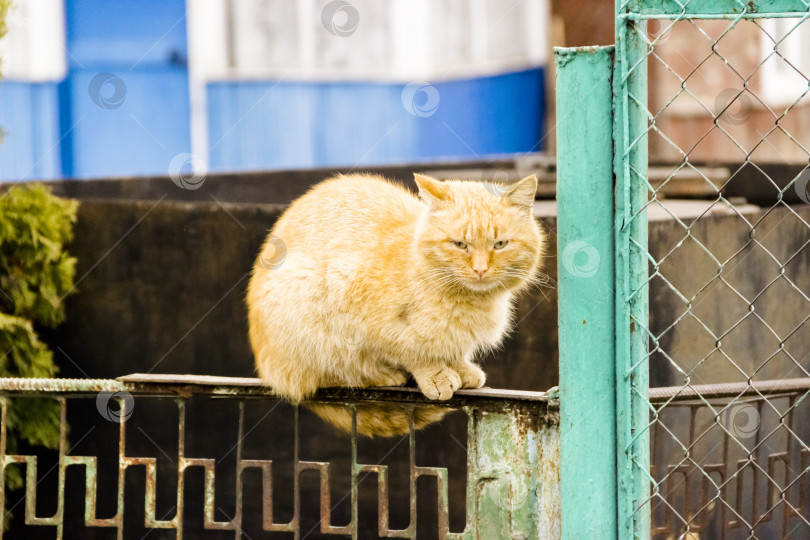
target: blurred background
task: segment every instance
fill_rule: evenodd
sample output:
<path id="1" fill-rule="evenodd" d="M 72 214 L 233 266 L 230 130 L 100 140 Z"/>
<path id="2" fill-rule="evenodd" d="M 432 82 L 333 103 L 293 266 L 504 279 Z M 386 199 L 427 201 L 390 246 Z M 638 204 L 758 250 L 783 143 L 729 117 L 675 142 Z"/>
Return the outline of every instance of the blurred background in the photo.
<path id="1" fill-rule="evenodd" d="M 222 171 L 402 163 L 439 158 L 540 151 L 549 148 L 543 136 L 549 125 L 546 96 L 552 15 L 548 0 L 479 1 L 270 0 L 183 0 L 110 2 L 102 0 L 21 0 L 11 9 L 8 36 L 0 42 L 4 80 L 0 88 L 0 121 L 5 135 L 0 150 L 0 180 L 50 179 L 165 174 L 174 158 L 182 153 L 193 168 Z"/>
<path id="2" fill-rule="evenodd" d="M 4 79 L 0 87 L 0 125 L 4 131 L 0 154 L 0 180 L 15 180 L 155 175 L 180 167 L 212 172 L 320 167 L 353 167 L 447 159 L 476 159 L 496 154 L 554 153 L 553 67 L 550 47 L 612 44 L 614 3 L 609 0 L 591 1 L 585 10 L 579 3 L 543 0 L 467 1 L 279 0 L 132 0 L 118 4 L 99 0 L 21 0 L 10 11 L 8 35 L 0 41 Z M 728 26 L 721 21 L 683 22 L 650 21 L 650 35 L 657 52 L 650 57 L 650 111 L 661 110 L 649 143 L 652 162 L 678 162 L 686 151 L 692 161 L 736 162 L 746 158 L 768 161 L 806 161 L 806 151 L 787 136 L 800 140 L 810 129 L 804 113 L 790 114 L 772 134 L 774 111 L 805 109 L 808 99 L 790 106 L 805 85 L 810 59 L 810 27 L 789 19 L 772 19 L 723 36 L 715 53 L 706 58 L 700 43 L 720 37 Z M 689 92 L 676 92 L 686 78 Z M 723 129 L 711 129 L 717 117 Z M 760 139 L 768 142 L 749 152 Z"/>

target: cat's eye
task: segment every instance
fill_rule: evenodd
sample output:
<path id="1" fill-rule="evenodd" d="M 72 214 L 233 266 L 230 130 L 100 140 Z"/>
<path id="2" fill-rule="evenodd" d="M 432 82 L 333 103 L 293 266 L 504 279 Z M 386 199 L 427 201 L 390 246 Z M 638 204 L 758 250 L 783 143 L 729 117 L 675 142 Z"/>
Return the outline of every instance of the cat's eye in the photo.
<path id="1" fill-rule="evenodd" d="M 467 244 L 465 242 L 461 241 L 452 241 L 455 246 L 460 249 L 465 249 L 467 248 Z"/>
<path id="2" fill-rule="evenodd" d="M 502 240 L 494 243 L 494 249 L 497 250 L 503 249 L 508 243 L 510 241 L 506 240 Z"/>

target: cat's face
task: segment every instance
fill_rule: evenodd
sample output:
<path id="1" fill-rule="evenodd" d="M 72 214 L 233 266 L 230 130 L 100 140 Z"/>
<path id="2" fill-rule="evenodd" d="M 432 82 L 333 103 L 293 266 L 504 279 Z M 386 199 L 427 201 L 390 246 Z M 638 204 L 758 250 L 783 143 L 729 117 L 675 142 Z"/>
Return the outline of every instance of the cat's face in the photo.
<path id="1" fill-rule="evenodd" d="M 454 286 L 472 292 L 482 292 L 514 289 L 535 277 L 543 245 L 543 238 L 530 210 L 537 184 L 533 176 L 520 181 L 502 194 L 496 189 L 486 189 L 486 185 L 478 182 L 452 181 L 442 182 L 423 176 L 417 176 L 421 197 L 428 207 L 418 230 L 418 247 L 431 266 L 429 283 Z"/>

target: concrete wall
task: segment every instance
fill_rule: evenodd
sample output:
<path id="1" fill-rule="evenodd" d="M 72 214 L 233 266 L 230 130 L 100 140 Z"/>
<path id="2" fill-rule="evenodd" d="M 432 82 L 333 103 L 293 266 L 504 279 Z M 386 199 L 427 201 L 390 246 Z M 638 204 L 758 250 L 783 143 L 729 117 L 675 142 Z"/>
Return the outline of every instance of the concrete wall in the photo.
<path id="1" fill-rule="evenodd" d="M 50 340 L 77 364 L 56 356 L 62 367 L 61 376 L 114 377 L 133 372 L 189 373 L 234 376 L 254 376 L 253 361 L 247 338 L 245 293 L 253 261 L 267 233 L 284 208 L 275 205 L 163 201 L 82 201 L 71 252 L 78 258 L 76 294 L 67 301 L 67 322 L 54 332 Z M 502 352 L 491 354 L 485 361 L 490 386 L 528 390 L 544 390 L 557 384 L 556 302 L 553 288 L 544 286 L 521 298 L 517 313 L 517 330 L 508 340 Z M 556 280 L 556 262 L 552 255 L 546 262 L 552 285 Z M 549 217 L 542 221 L 553 235 L 549 253 L 554 253 L 554 220 Z"/>

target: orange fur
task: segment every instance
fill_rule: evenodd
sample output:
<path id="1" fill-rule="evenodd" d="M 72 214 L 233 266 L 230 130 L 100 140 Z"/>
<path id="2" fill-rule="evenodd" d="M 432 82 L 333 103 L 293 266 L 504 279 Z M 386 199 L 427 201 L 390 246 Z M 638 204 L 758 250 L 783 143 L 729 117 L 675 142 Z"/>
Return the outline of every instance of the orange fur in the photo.
<path id="1" fill-rule="evenodd" d="M 416 174 L 420 198 L 380 177 L 365 175 L 340 176 L 320 183 L 288 208 L 273 228 L 254 269 L 247 296 L 250 339 L 260 377 L 282 397 L 296 403 L 311 397 L 318 388 L 332 386 L 364 387 L 402 385 L 410 372 L 426 397 L 445 401 L 460 387 L 482 387 L 486 376 L 474 362 L 475 355 L 498 345 L 509 328 L 514 295 L 528 287 L 538 274 L 544 242 L 542 232 L 531 211 L 537 181 L 533 176 L 523 179 L 498 197 L 482 183 L 455 180 L 442 182 Z M 387 436 L 408 431 L 407 416 L 371 410 L 358 412 L 358 433 Z M 344 430 L 352 423 L 348 412 L 340 406 L 316 406 L 315 412 Z M 434 407 L 414 416 L 417 428 L 442 417 Z M 278 265 L 260 264 L 274 257 L 280 239 L 285 244 L 287 257 Z"/>

